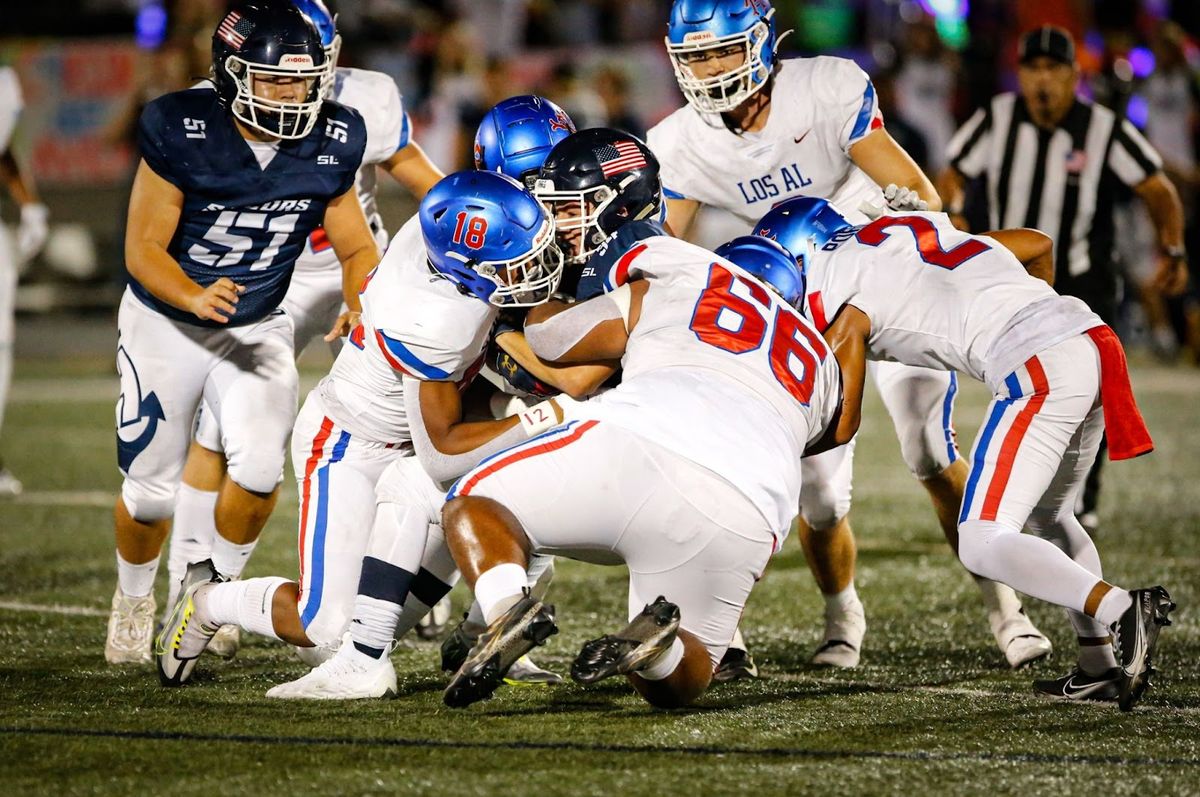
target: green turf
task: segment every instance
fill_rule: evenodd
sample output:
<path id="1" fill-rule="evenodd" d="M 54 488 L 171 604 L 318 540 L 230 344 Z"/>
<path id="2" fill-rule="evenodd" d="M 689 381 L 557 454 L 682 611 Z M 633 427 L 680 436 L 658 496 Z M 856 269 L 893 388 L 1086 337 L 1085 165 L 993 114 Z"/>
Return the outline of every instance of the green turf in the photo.
<path id="1" fill-rule="evenodd" d="M 0 609 L 0 780 L 9 794 L 289 792 L 296 794 L 460 794 L 889 793 L 970 794 L 1095 793 L 1196 794 L 1200 780 L 1200 624 L 1194 611 L 1200 586 L 1196 451 L 1200 449 L 1200 375 L 1145 366 L 1134 373 L 1140 399 L 1160 448 L 1153 456 L 1110 466 L 1100 545 L 1109 577 L 1126 584 L 1165 582 L 1182 607 L 1160 646 L 1158 681 L 1136 713 L 1122 716 L 1113 706 L 1069 705 L 1038 699 L 1028 690 L 1031 677 L 1058 674 L 1070 666 L 1070 634 L 1060 611 L 1029 601 L 1029 611 L 1061 651 L 1031 672 L 1008 672 L 992 645 L 973 586 L 945 549 L 922 490 L 906 475 L 887 418 L 873 396 L 858 450 L 854 521 L 860 539 L 859 586 L 871 622 L 862 667 L 852 672 L 815 671 L 804 663 L 816 640 L 821 603 L 794 542 L 774 562 L 746 608 L 745 629 L 764 676 L 760 681 L 716 688 L 691 712 L 650 711 L 619 682 L 592 688 L 504 689 L 490 702 L 460 712 L 443 708 L 434 645 L 407 643 L 395 653 L 401 696 L 394 701 L 328 705 L 267 701 L 265 689 L 306 669 L 281 645 L 250 639 L 234 662 L 205 659 L 192 687 L 162 690 L 150 670 L 103 665 L 104 618 Z M 30 491 L 23 502 L 0 504 L 0 601 L 105 609 L 114 583 L 108 496 L 119 483 L 113 456 L 112 408 L 103 363 L 19 363 L 15 398 L 4 429 L 3 451 Z M 625 597 L 621 570 L 562 563 L 553 590 L 562 628 L 537 659 L 562 671 L 585 639 L 620 626 Z M 294 573 L 295 492 L 290 486 L 247 574 Z M 964 385 L 956 415 L 963 443 L 968 445 L 985 403 L 982 389 Z"/>

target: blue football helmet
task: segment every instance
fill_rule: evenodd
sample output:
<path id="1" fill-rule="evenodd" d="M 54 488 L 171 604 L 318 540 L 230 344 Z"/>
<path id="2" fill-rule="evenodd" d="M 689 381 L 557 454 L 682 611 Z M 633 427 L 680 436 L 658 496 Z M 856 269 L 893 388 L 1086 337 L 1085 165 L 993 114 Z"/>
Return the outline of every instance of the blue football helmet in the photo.
<path id="1" fill-rule="evenodd" d="M 424 240 L 432 268 L 459 287 L 460 291 L 495 305 L 512 306 L 533 306 L 547 301 L 557 287 L 562 274 L 564 258 L 555 241 L 554 221 L 542 204 L 510 177 L 489 171 L 462 171 L 447 176 L 434 185 L 422 200 L 418 211 Z"/>
<path id="2" fill-rule="evenodd" d="M 300 139 L 308 135 L 316 124 L 324 94 L 323 84 L 329 72 L 320 36 L 311 22 L 293 5 L 259 0 L 241 4 L 226 14 L 214 32 L 212 42 L 214 84 L 222 102 L 238 120 L 251 127 L 278 139 Z M 256 79 L 277 79 L 282 77 L 302 80 L 300 99 L 278 100 L 260 96 L 255 91 Z"/>
<path id="3" fill-rule="evenodd" d="M 325 54 L 328 74 L 323 84 L 324 96 L 327 99 L 331 97 L 334 86 L 334 74 L 339 56 L 342 40 L 336 28 L 336 14 L 331 14 L 323 0 L 293 0 L 294 4 L 318 31 Z"/>
<path id="4" fill-rule="evenodd" d="M 776 62 L 776 37 L 773 8 L 768 0 L 674 0 L 670 13 L 666 46 L 681 91 L 690 105 L 701 113 L 716 114 L 732 111 L 767 84 Z M 744 56 L 742 64 L 726 72 L 710 77 L 697 76 L 691 69 L 716 51 L 735 52 L 739 47 Z"/>
<path id="5" fill-rule="evenodd" d="M 531 188 L 539 170 L 554 145 L 576 131 L 575 125 L 563 109 L 546 99 L 535 95 L 521 95 L 508 98 L 495 105 L 484 117 L 479 126 L 474 141 L 474 160 L 476 169 L 496 171 L 514 178 Z"/>
<path id="6" fill-rule="evenodd" d="M 735 238 L 717 248 L 714 253 L 737 265 L 774 289 L 789 305 L 799 308 L 806 294 L 806 280 L 801 263 L 786 249 L 776 241 L 756 235 L 748 235 Z"/>
<path id="7" fill-rule="evenodd" d="M 855 227 L 827 200 L 811 197 L 796 197 L 780 203 L 763 216 L 755 226 L 753 234 L 770 239 L 778 243 L 798 260 L 803 271 L 806 263 L 811 263 L 816 251 L 827 243 L 839 232 Z"/>

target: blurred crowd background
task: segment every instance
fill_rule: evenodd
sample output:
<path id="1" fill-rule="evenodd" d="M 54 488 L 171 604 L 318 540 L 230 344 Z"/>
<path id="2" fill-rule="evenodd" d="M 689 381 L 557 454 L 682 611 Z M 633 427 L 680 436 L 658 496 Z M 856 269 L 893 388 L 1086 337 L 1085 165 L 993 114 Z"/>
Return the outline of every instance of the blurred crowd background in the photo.
<path id="1" fill-rule="evenodd" d="M 1200 175 L 1197 165 L 1200 111 L 1200 1 L 1186 0 L 776 0 L 778 30 L 794 30 L 780 44 L 783 55 L 834 54 L 852 58 L 873 77 L 891 134 L 934 176 L 944 167 L 946 144 L 959 123 L 997 92 L 1016 88 L 1016 42 L 1021 32 L 1046 23 L 1063 26 L 1074 35 L 1084 76 L 1080 91 L 1125 115 L 1147 133 L 1184 198 L 1192 262 L 1200 260 L 1194 209 Z M 47 248 L 23 270 L 17 305 L 20 312 L 113 312 L 121 289 L 125 202 L 136 162 L 134 128 L 141 105 L 159 94 L 186 87 L 209 72 L 211 31 L 226 9 L 227 0 L 44 0 L 7 4 L 0 39 L 0 62 L 16 67 L 27 104 L 13 147 L 50 208 L 52 231 Z M 564 106 L 580 126 L 610 125 L 639 134 L 681 104 L 663 44 L 670 0 L 333 0 L 344 42 L 341 64 L 384 71 L 401 87 L 420 144 L 445 172 L 469 166 L 475 125 L 491 104 L 512 94 L 539 92 Z M 1186 339 L 1184 318 L 1199 311 L 1185 297 L 1170 308 L 1180 331 L 1175 341 L 1145 334 L 1131 279 L 1122 331 L 1129 342 L 1144 344 L 1159 356 L 1200 362 L 1200 341 Z M 381 181 L 386 220 L 394 231 L 413 209 L 393 182 Z M 1142 248 L 1132 235 L 1121 235 L 1126 260 L 1155 257 L 1152 238 Z M 11 222 L 14 209 L 4 202 L 3 215 Z M 1130 202 L 1130 231 L 1139 228 Z"/>

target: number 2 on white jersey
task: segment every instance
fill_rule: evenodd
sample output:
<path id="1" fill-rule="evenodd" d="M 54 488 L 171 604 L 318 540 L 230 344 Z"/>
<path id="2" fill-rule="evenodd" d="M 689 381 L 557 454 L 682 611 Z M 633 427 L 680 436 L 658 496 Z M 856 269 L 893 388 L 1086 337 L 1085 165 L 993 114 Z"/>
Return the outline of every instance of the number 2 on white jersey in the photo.
<path id="1" fill-rule="evenodd" d="M 710 266 L 708 285 L 697 303 L 689 327 L 702 342 L 739 356 L 760 349 L 770 333 L 768 360 L 773 377 L 800 403 L 806 406 L 811 402 L 818 362 L 823 362 L 828 353 L 825 342 L 790 308 L 779 302 L 769 324 L 767 316 L 775 304 L 766 290 L 758 283 L 742 278 L 716 262 Z M 748 289 L 751 299 L 747 299 L 732 292 L 735 282 Z M 731 329 L 718 323 L 731 316 L 738 318 L 738 328 Z M 794 364 L 801 366 L 798 373 Z"/>

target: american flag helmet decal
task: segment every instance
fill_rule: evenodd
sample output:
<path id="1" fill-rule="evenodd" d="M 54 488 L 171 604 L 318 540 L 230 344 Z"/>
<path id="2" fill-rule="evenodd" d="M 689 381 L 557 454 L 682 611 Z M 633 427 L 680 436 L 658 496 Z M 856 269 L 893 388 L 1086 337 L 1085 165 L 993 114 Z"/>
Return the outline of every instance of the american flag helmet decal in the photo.
<path id="1" fill-rule="evenodd" d="M 254 23 L 244 17 L 236 11 L 231 11 L 226 16 L 217 29 L 217 36 L 235 49 L 240 49 L 246 39 L 254 30 Z"/>
<path id="2" fill-rule="evenodd" d="M 637 143 L 628 139 L 602 145 L 594 151 L 601 167 L 604 178 L 607 179 L 615 175 L 646 166 L 647 162 Z"/>

